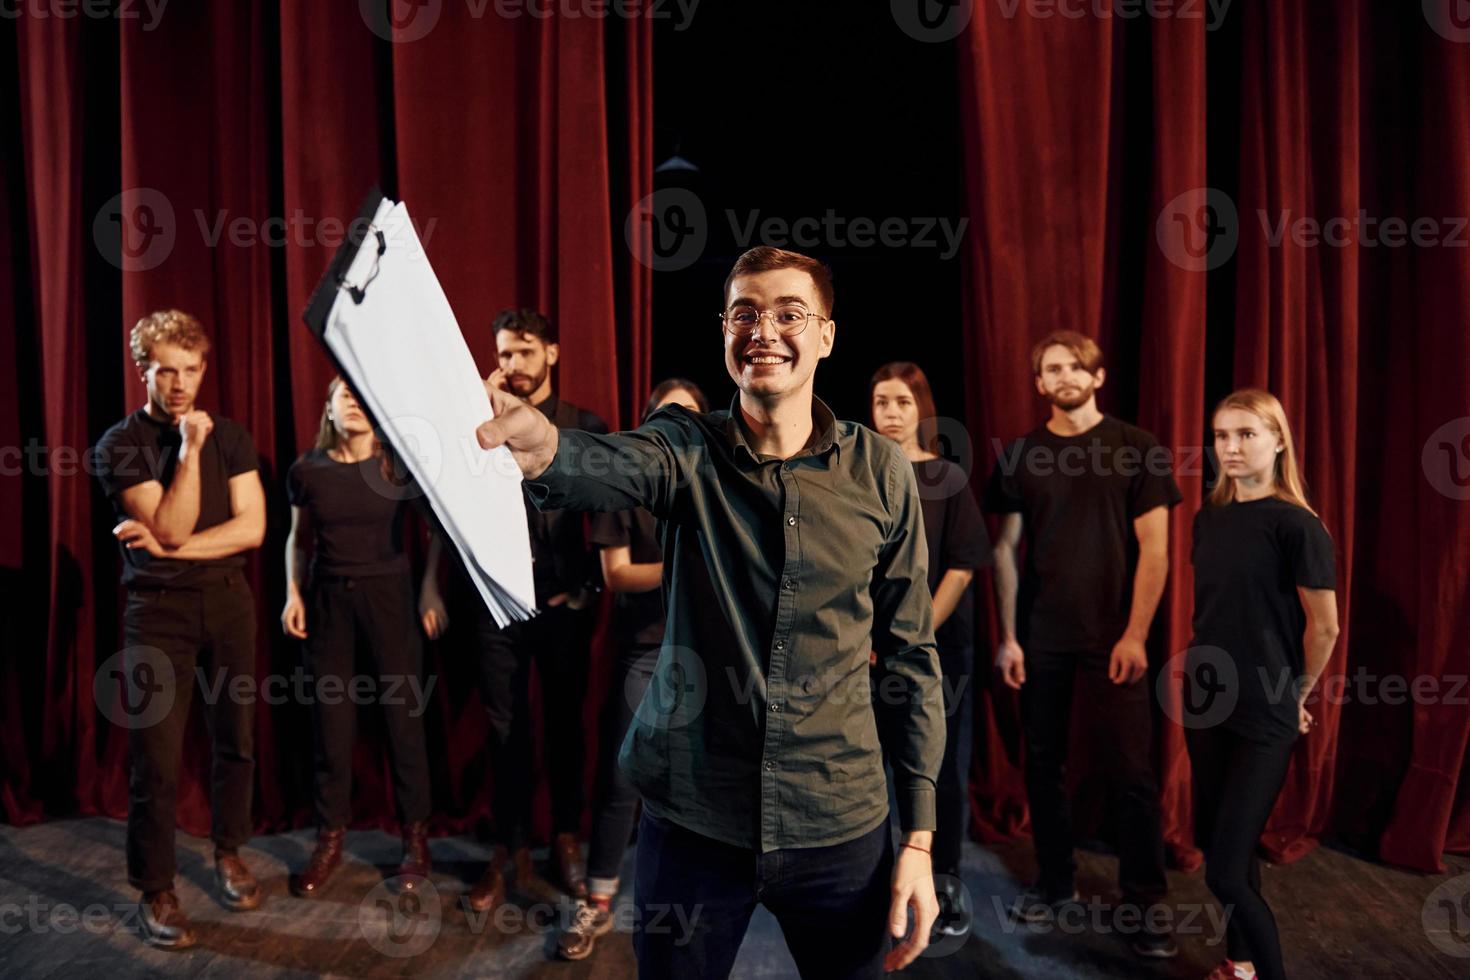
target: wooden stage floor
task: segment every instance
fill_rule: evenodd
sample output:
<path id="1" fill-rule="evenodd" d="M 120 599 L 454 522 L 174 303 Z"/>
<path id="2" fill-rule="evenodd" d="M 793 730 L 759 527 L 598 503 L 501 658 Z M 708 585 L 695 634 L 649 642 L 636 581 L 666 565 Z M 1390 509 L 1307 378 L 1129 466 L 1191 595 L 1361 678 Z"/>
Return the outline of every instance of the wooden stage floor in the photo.
<path id="1" fill-rule="evenodd" d="M 0 827 L 0 960 L 5 978 L 141 978 L 161 975 L 204 978 L 343 977 L 623 978 L 636 976 L 626 895 L 618 928 L 599 942 L 592 958 L 577 964 L 554 959 L 557 908 L 523 899 L 498 917 L 467 918 L 457 898 L 478 873 L 487 849 L 466 837 L 434 839 L 435 892 L 417 907 L 398 906 L 397 919 L 383 884 L 385 871 L 397 859 L 398 842 L 382 832 L 352 832 L 347 839 L 348 861 L 322 899 L 296 900 L 287 891 L 287 871 L 303 865 L 313 838 L 309 831 L 258 838 L 243 852 L 268 893 L 265 904 L 253 913 L 231 914 L 212 898 L 209 842 L 179 834 L 181 900 L 197 926 L 199 944 L 187 952 L 167 953 L 146 948 L 137 937 L 123 863 L 124 827 L 117 821 L 96 818 L 58 821 L 27 828 Z M 1449 876 L 1427 876 L 1391 869 L 1322 847 L 1293 866 L 1264 868 L 1265 886 L 1281 925 L 1292 978 L 1391 977 L 1433 978 L 1470 976 L 1470 859 L 1453 857 Z M 902 975 L 920 978 L 1029 977 L 1202 977 L 1223 954 L 1201 873 L 1170 876 L 1181 956 L 1161 964 L 1140 962 L 1111 925 L 1106 903 L 1115 901 L 1113 859 L 1090 852 L 1079 853 L 1085 915 L 1066 931 L 1029 932 L 996 911 L 1014 897 L 1032 870 L 1028 843 L 985 849 L 967 841 L 963 880 L 975 904 L 974 932 L 956 949 L 922 959 Z M 775 921 L 759 910 L 735 967 L 736 978 L 782 978 L 796 975 Z M 623 878 L 631 882 L 631 848 Z"/>

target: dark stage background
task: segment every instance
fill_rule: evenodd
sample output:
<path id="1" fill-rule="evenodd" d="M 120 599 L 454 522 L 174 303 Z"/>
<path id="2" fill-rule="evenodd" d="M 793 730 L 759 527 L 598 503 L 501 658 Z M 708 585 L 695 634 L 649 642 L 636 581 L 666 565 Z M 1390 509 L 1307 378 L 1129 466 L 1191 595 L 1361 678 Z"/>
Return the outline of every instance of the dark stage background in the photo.
<path id="1" fill-rule="evenodd" d="M 817 386 L 841 417 L 866 420 L 866 380 L 884 360 L 915 359 L 929 372 L 954 452 L 972 466 L 977 493 L 994 448 L 1043 418 L 1025 357 L 1034 338 L 1059 325 L 1096 333 L 1110 357 L 1103 409 L 1142 424 L 1179 452 L 1186 501 L 1172 517 L 1172 576 L 1150 647 L 1156 672 L 1189 642 L 1189 527 L 1210 471 L 1199 458 L 1210 404 L 1237 385 L 1265 385 L 1281 396 L 1302 443 L 1312 496 L 1338 546 L 1344 634 L 1327 675 L 1378 679 L 1317 713 L 1262 845 L 1286 861 L 1327 837 L 1399 865 L 1435 871 L 1443 852 L 1470 850 L 1464 767 L 1470 722 L 1463 689 L 1470 576 L 1470 251 L 1462 225 L 1470 207 L 1470 34 L 1410 3 L 1235 0 L 1222 17 L 1044 17 L 993 0 L 927 8 L 955 19 L 920 20 L 916 4 L 702 3 L 687 23 L 667 4 L 661 18 L 507 18 L 455 0 L 401 9 L 396 35 L 352 0 L 278 4 L 175 1 L 152 29 L 133 19 L 0 19 L 0 297 L 0 446 L 39 448 L 0 480 L 3 657 L 0 713 L 0 798 L 7 821 L 126 811 L 126 739 L 96 708 L 92 677 L 119 646 L 117 568 L 110 513 L 78 456 L 143 396 L 126 357 L 126 330 L 144 311 L 177 304 L 203 317 L 217 345 L 200 406 L 240 420 L 255 434 L 273 507 L 267 544 L 250 565 L 261 607 L 260 671 L 289 673 L 300 653 L 279 635 L 285 468 L 310 439 L 330 371 L 298 317 L 335 244 L 321 221 L 350 218 L 371 183 L 406 201 L 477 358 L 493 363 L 489 320 L 502 305 L 539 305 L 562 326 L 561 393 L 630 426 L 652 380 L 685 374 L 722 406 L 733 392 L 719 359 L 719 288 L 735 254 L 763 240 L 819 254 L 836 270 L 838 345 Z M 469 652 L 452 632 L 427 658 L 441 680 L 428 716 L 439 830 L 464 830 L 489 816 L 483 725 Z M 988 671 L 989 623 L 980 623 L 973 833 L 984 841 L 1026 832 L 1014 699 Z M 304 707 L 260 708 L 256 817 L 262 831 L 309 822 L 309 739 Z M 1272 239 L 1282 219 L 1355 217 L 1431 221 L 1440 244 L 1392 244 L 1359 222 L 1344 245 Z M 1157 757 L 1174 860 L 1190 868 L 1188 765 L 1180 729 L 1160 712 Z M 358 764 L 358 824 L 390 827 L 392 809 L 377 729 L 370 721 Z M 204 741 L 190 742 L 180 824 L 195 834 L 207 829 Z M 1075 773 L 1080 814 L 1106 837 L 1082 736 Z M 1442 696 L 1383 704 L 1387 676 L 1434 679 Z M 300 214 L 315 223 L 274 246 L 253 240 L 267 218 Z M 891 244 L 863 244 L 863 224 L 890 227 Z M 608 653 L 599 642 L 592 718 Z M 957 251 L 942 233 L 965 222 Z"/>

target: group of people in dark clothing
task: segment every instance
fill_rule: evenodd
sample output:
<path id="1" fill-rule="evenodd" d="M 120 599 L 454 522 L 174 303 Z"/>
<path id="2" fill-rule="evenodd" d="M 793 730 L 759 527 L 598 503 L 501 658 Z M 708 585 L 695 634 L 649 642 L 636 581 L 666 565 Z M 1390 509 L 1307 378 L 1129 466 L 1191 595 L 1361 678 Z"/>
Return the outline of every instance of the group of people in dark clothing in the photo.
<path id="1" fill-rule="evenodd" d="M 496 839 L 487 868 L 462 901 L 480 913 L 507 901 L 507 870 L 523 895 L 577 900 L 556 945 L 561 958 L 580 961 L 611 928 L 626 847 L 637 826 L 634 945 L 643 977 L 727 976 L 756 904 L 775 914 L 803 976 L 871 976 L 910 964 L 937 935 L 964 935 L 970 912 L 958 891 L 973 738 L 977 574 L 993 564 L 1000 682 L 1020 692 L 1025 780 L 1039 875 L 1010 910 L 1020 922 L 1048 922 L 1080 900 L 1065 777 L 1073 701 L 1089 703 L 1115 825 L 1122 905 L 1153 913 L 1168 899 L 1158 789 L 1150 760 L 1154 701 L 1146 642 L 1169 572 L 1169 510 L 1182 501 L 1169 454 L 1150 434 L 1096 407 L 1106 373 L 1096 342 L 1067 330 L 1040 339 L 1029 364 L 1049 418 L 1001 451 L 977 506 L 967 472 L 941 456 L 930 384 L 917 364 L 890 362 L 871 378 L 869 426 L 839 421 L 813 393 L 814 370 L 836 341 L 831 274 L 820 261 L 766 246 L 745 253 L 727 278 L 721 322 L 726 366 L 738 390 L 728 409 L 713 411 L 696 384 L 674 377 L 653 389 L 639 427 L 621 434 L 554 393 L 558 335 L 543 315 L 507 309 L 492 324 L 500 363 L 485 384 L 494 415 L 477 432 L 483 448 L 508 447 L 524 475 L 538 615 L 501 628 L 478 601 L 469 622 L 487 717 Z M 1333 545 L 1304 495 L 1295 443 L 1279 401 L 1249 388 L 1222 400 L 1210 420 L 1220 476 L 1194 521 L 1195 617 L 1189 658 L 1226 666 L 1238 694 L 1230 712 L 1185 722 L 1208 885 L 1228 911 L 1228 956 L 1214 978 L 1284 976 L 1277 926 L 1262 896 L 1254 848 L 1285 777 L 1294 741 L 1314 724 L 1304 704 L 1337 639 Z M 265 499 L 249 434 L 194 407 L 210 344 L 198 320 L 173 309 L 142 318 L 132 332 L 132 354 L 149 401 L 105 434 L 96 448 L 100 479 L 120 518 L 127 649 L 164 659 L 173 704 L 161 723 L 131 727 L 128 881 L 141 892 L 144 939 L 160 948 L 187 948 L 196 936 L 173 891 L 175 787 L 196 666 L 254 676 L 256 632 L 242 556 L 264 540 Z M 312 677 L 422 677 L 424 640 L 445 634 L 459 579 L 430 515 L 426 570 L 416 584 L 406 549 L 415 488 L 341 377 L 330 382 L 316 441 L 285 476 L 292 511 L 282 623 Z M 258 908 L 262 891 L 238 852 L 251 833 L 253 703 L 210 703 L 216 880 L 226 906 Z M 290 885 L 303 898 L 322 894 L 344 857 L 357 703 L 312 701 L 317 845 Z M 422 721 L 403 701 L 382 702 L 403 851 L 391 885 L 410 893 L 429 879 L 430 776 Z M 590 843 L 583 857 L 584 710 L 598 590 L 615 592 L 612 678 L 599 720 Z M 529 678 L 536 666 L 552 818 L 547 877 L 530 856 L 534 744 Z M 1144 958 L 1176 955 L 1167 916 L 1145 915 L 1131 945 Z M 673 905 L 698 911 L 684 929 L 644 927 Z M 865 698 L 838 695 L 850 682 L 867 686 Z"/>

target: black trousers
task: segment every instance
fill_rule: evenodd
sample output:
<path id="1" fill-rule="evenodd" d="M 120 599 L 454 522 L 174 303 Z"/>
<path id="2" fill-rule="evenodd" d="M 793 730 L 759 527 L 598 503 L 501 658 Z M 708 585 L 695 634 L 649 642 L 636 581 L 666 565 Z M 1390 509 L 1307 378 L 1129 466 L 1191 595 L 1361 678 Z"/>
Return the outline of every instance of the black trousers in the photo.
<path id="1" fill-rule="evenodd" d="M 527 843 L 531 823 L 533 742 L 530 719 L 529 674 L 533 660 L 537 667 L 541 687 L 545 756 L 551 799 L 553 833 L 574 833 L 579 831 L 583 806 L 584 732 L 582 710 L 588 684 L 591 610 L 572 610 L 562 606 L 550 608 L 528 620 L 499 629 L 481 603 L 476 622 L 482 697 L 490 721 L 494 816 L 500 841 L 513 849 Z"/>
<path id="2" fill-rule="evenodd" d="M 968 647 L 953 649 L 941 647 L 939 657 L 943 686 L 946 727 L 945 749 L 936 784 L 936 827 L 932 844 L 932 866 L 935 873 L 958 876 L 966 822 L 970 768 L 973 742 L 973 649 Z"/>
<path id="3" fill-rule="evenodd" d="M 1027 650 L 1025 662 L 1026 676 L 1020 699 L 1025 751 L 1024 774 L 1040 883 L 1049 894 L 1072 894 L 1076 868 L 1069 796 L 1064 782 L 1074 693 L 1092 706 L 1091 716 L 1105 723 L 1092 739 L 1099 749 L 1107 775 L 1109 804 L 1118 835 L 1119 883 L 1124 901 L 1146 907 L 1165 898 L 1167 885 L 1157 784 L 1150 761 L 1152 688 L 1147 676 L 1129 685 L 1116 685 L 1107 678 L 1110 651 L 1058 652 Z"/>
<path id="4" fill-rule="evenodd" d="M 344 828 L 351 822 L 352 767 L 358 706 L 365 697 L 349 694 L 367 688 L 354 686 L 359 652 L 374 683 L 366 699 L 381 707 L 386 728 L 395 799 L 401 823 L 427 820 L 431 806 L 429 773 L 421 696 L 423 649 L 411 576 L 404 572 L 364 577 L 316 576 L 309 591 L 305 663 L 308 673 L 314 741 L 314 805 L 321 828 Z M 325 677 L 337 681 L 331 688 L 322 685 Z"/>
<path id="5" fill-rule="evenodd" d="M 659 651 L 658 646 L 633 646 L 619 651 L 601 714 L 593 808 L 593 827 L 589 845 L 588 863 L 589 889 L 595 893 L 613 894 L 624 854 L 636 822 L 639 793 L 617 764 L 619 752 L 638 706 L 652 678 Z"/>
<path id="6" fill-rule="evenodd" d="M 1207 886 L 1230 915 L 1227 925 L 1227 954 L 1231 960 L 1252 962 L 1261 980 L 1278 980 L 1285 976 L 1278 931 L 1273 914 L 1262 896 L 1257 845 L 1287 775 L 1294 742 L 1259 743 L 1218 727 L 1185 730 L 1191 765 L 1196 839 L 1205 853 Z"/>
<path id="7" fill-rule="evenodd" d="M 184 736 L 199 670 L 212 749 L 211 786 L 212 838 L 217 848 L 236 849 L 250 839 L 254 765 L 253 749 L 255 697 L 232 697 L 231 684 L 237 676 L 254 680 L 256 623 L 252 592 L 239 571 L 229 570 L 198 588 L 129 591 L 124 614 L 125 675 L 117 679 L 133 707 L 142 708 L 128 720 L 131 763 L 126 851 L 129 883 L 144 892 L 171 890 L 176 872 L 175 840 L 177 787 Z"/>
<path id="8" fill-rule="evenodd" d="M 880 978 L 889 944 L 887 921 L 891 893 L 894 852 L 888 821 L 852 840 L 835 845 L 761 852 L 716 841 L 645 811 L 639 825 L 635 880 L 634 948 L 641 980 L 712 980 L 729 975 L 757 903 L 765 906 L 777 920 L 802 978 Z"/>

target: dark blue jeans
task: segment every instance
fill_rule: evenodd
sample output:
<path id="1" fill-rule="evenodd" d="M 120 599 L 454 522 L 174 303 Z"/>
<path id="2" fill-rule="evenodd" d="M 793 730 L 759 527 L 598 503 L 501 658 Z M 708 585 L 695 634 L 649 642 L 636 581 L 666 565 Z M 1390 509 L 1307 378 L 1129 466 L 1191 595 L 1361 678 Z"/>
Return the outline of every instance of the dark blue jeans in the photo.
<path id="1" fill-rule="evenodd" d="M 727 977 L 731 969 L 757 903 L 765 906 L 778 921 L 802 977 L 842 978 L 881 977 L 888 947 L 887 921 L 894 854 L 887 821 L 856 839 L 832 846 L 759 852 L 712 840 L 649 813 L 646 806 L 639 825 L 636 863 L 634 947 L 642 980 Z"/>

